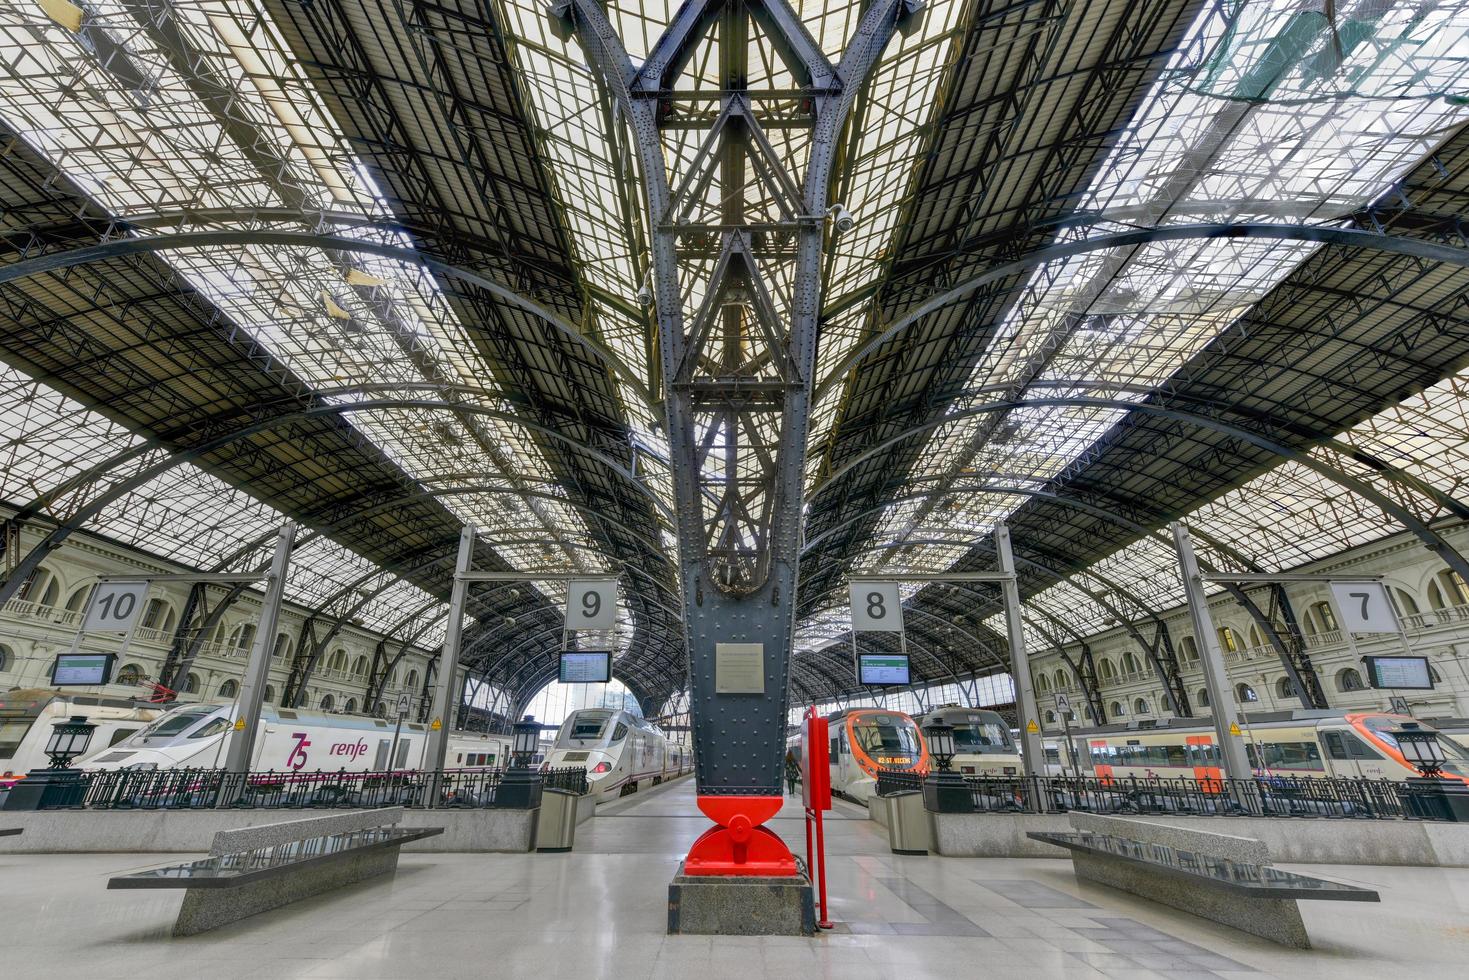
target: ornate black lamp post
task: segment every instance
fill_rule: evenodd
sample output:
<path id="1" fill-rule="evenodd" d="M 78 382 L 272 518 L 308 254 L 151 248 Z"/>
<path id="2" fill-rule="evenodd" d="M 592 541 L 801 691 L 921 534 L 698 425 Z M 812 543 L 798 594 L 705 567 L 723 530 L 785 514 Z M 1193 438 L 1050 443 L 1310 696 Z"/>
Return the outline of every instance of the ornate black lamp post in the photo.
<path id="1" fill-rule="evenodd" d="M 31 810 L 75 806 L 83 802 L 86 788 L 80 771 L 69 768 L 72 761 L 84 755 L 97 726 L 82 716 L 74 716 L 55 723 L 44 751 L 51 761 L 50 768 L 30 771 L 25 778 L 14 785 L 4 802 L 4 810 Z"/>
<path id="2" fill-rule="evenodd" d="M 521 721 L 514 724 L 512 730 L 512 766 L 505 771 L 495 797 L 495 807 L 519 809 L 534 809 L 541 805 L 543 782 L 542 775 L 530 766 L 538 744 L 541 727 L 532 716 L 526 715 Z"/>
<path id="3" fill-rule="evenodd" d="M 1446 760 L 1446 752 L 1439 740 L 1439 733 L 1413 722 L 1405 722 L 1399 727 L 1384 733 L 1395 741 L 1405 760 L 1419 770 L 1420 776 L 1404 780 L 1404 802 L 1409 815 L 1422 818 L 1469 823 L 1469 787 L 1460 781 L 1442 778 L 1442 767 Z"/>
<path id="4" fill-rule="evenodd" d="M 932 812 L 947 813 L 973 812 L 973 798 L 968 785 L 961 775 L 950 770 L 955 748 L 952 726 L 934 722 L 924 727 L 923 733 L 930 755 L 937 767 L 925 779 L 923 790 L 925 808 Z"/>

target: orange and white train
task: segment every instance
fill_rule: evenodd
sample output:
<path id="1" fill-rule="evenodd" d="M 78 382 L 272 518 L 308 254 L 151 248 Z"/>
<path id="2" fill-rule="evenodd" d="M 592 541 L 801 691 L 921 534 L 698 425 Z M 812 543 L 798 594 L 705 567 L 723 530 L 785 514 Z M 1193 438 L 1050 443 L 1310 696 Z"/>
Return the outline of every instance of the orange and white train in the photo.
<path id="1" fill-rule="evenodd" d="M 827 716 L 829 725 L 831 786 L 833 791 L 865 805 L 875 793 L 877 776 L 881 770 L 912 772 L 924 776 L 930 770 L 930 758 L 919 728 L 911 717 L 901 712 L 878 709 L 859 708 L 835 712 Z"/>
<path id="2" fill-rule="evenodd" d="M 1401 780 L 1418 775 L 1400 751 L 1391 730 L 1414 718 L 1378 712 L 1346 712 L 1294 711 L 1255 716 L 1242 729 L 1250 764 L 1255 776 L 1363 778 Z M 1101 779 L 1191 777 L 1201 782 L 1223 778 L 1222 761 L 1211 720 L 1179 719 L 1151 728 L 1108 727 L 1073 731 L 1072 738 L 1079 746 L 1084 768 Z M 1439 742 L 1448 758 L 1442 769 L 1444 777 L 1469 783 L 1469 749 L 1451 737 L 1441 736 Z"/>

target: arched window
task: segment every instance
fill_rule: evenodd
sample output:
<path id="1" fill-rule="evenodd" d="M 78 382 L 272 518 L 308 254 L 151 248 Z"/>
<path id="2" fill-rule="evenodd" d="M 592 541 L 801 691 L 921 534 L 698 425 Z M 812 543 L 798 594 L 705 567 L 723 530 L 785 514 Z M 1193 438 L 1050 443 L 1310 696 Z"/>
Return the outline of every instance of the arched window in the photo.
<path id="1" fill-rule="evenodd" d="M 115 676 L 115 683 L 122 685 L 137 685 L 141 683 L 144 676 L 144 672 L 141 666 L 135 663 L 127 663 L 120 668 Z"/>
<path id="2" fill-rule="evenodd" d="M 293 648 L 293 642 L 287 634 L 283 632 L 277 634 L 272 652 L 272 657 L 276 658 L 287 657 L 291 655 Z"/>
<path id="3" fill-rule="evenodd" d="M 1124 652 L 1121 661 L 1122 672 L 1125 674 L 1137 674 L 1140 670 L 1140 666 L 1136 657 L 1130 652 Z"/>
<path id="4" fill-rule="evenodd" d="M 1200 689 L 1196 694 L 1196 701 L 1199 706 L 1204 707 L 1209 707 L 1210 703 L 1207 689 Z"/>
<path id="5" fill-rule="evenodd" d="M 236 681 L 232 680 L 227 680 L 220 686 L 219 695 L 222 698 L 232 699 L 236 697 L 238 693 L 238 685 Z"/>
<path id="6" fill-rule="evenodd" d="M 1313 604 L 1312 609 L 1322 632 L 1328 632 L 1335 631 L 1338 627 L 1334 611 L 1329 602 L 1321 601 Z"/>
<path id="7" fill-rule="evenodd" d="M 253 643 L 257 628 L 255 624 L 239 624 L 231 633 L 228 645 L 231 649 L 240 652 L 248 652 Z"/>
<path id="8" fill-rule="evenodd" d="M 1133 709 L 1135 713 L 1140 715 L 1147 714 L 1150 710 L 1148 703 L 1144 698 L 1137 698 L 1134 703 Z"/>
<path id="9" fill-rule="evenodd" d="M 1406 590 L 1395 587 L 1389 590 L 1395 608 L 1400 616 L 1418 615 L 1421 610 L 1414 596 Z"/>
<path id="10" fill-rule="evenodd" d="M 1043 693 L 1050 691 L 1050 682 L 1047 676 L 1043 673 L 1039 673 L 1036 677 L 1036 691 Z"/>
<path id="11" fill-rule="evenodd" d="M 1283 676 L 1276 681 L 1275 688 L 1277 697 L 1284 699 L 1293 699 L 1297 697 L 1294 685 L 1290 678 Z"/>
<path id="12" fill-rule="evenodd" d="M 186 678 L 184 689 L 184 693 L 195 694 L 199 692 L 201 684 L 200 679 L 195 673 L 189 673 Z"/>
<path id="13" fill-rule="evenodd" d="M 84 609 L 88 599 L 95 587 L 95 584 L 83 586 L 74 591 L 64 604 L 67 611 L 80 613 Z"/>
<path id="14" fill-rule="evenodd" d="M 1251 624 L 1249 631 L 1249 643 L 1252 648 L 1264 646 L 1265 642 L 1257 625 Z"/>
<path id="15" fill-rule="evenodd" d="M 162 632 L 170 632 L 175 628 L 177 621 L 176 613 L 172 606 L 165 598 L 156 597 L 149 600 L 139 625 L 145 628 L 158 630 Z"/>
<path id="16" fill-rule="evenodd" d="M 1115 718 L 1125 717 L 1126 711 L 1123 705 L 1120 701 L 1115 701 L 1111 703 L 1110 710 L 1110 715 Z"/>
<path id="17" fill-rule="evenodd" d="M 1446 569 L 1437 573 L 1429 588 L 1429 604 L 1435 609 L 1441 609 L 1450 606 L 1469 604 L 1469 588 L 1462 577 L 1452 570 Z"/>
<path id="18" fill-rule="evenodd" d="M 1099 675 L 1102 680 L 1111 680 L 1117 678 L 1116 670 L 1111 661 L 1106 658 L 1101 658 L 1099 666 Z"/>
<path id="19" fill-rule="evenodd" d="M 1443 682 L 1441 676 L 1437 670 L 1430 664 L 1428 668 L 1429 677 L 1431 682 L 1436 685 Z"/>
<path id="20" fill-rule="evenodd" d="M 406 681 L 404 686 L 410 691 L 417 690 L 419 683 L 419 675 L 417 670 L 410 670 L 407 675 Z"/>
<path id="21" fill-rule="evenodd" d="M 1225 626 L 1216 630 L 1221 649 L 1225 653 L 1237 652 L 1243 647 L 1239 636 L 1231 627 Z"/>
<path id="22" fill-rule="evenodd" d="M 267 703 L 274 703 L 275 699 L 275 692 L 273 686 L 267 685 L 264 690 L 263 700 Z"/>
<path id="23" fill-rule="evenodd" d="M 352 673 L 356 676 L 361 677 L 366 675 L 369 668 L 369 664 L 368 659 L 364 656 L 360 656 L 353 662 Z"/>
<path id="24" fill-rule="evenodd" d="M 6 645 L 0 644 L 0 671 L 5 671 L 11 669 L 15 661 L 15 655 L 12 649 Z"/>
<path id="25" fill-rule="evenodd" d="M 328 669 L 332 670 L 345 672 L 347 665 L 347 655 L 344 649 L 339 648 L 332 653 L 328 665 Z"/>
<path id="26" fill-rule="evenodd" d="M 1045 713 L 1045 724 L 1054 724 L 1056 721 L 1056 713 L 1052 710 L 1047 710 Z"/>
<path id="27" fill-rule="evenodd" d="M 386 704 L 382 701 L 378 701 L 374 707 L 373 712 L 374 716 L 380 718 L 386 716 Z"/>
<path id="28" fill-rule="evenodd" d="M 43 565 L 36 568 L 27 579 L 15 596 L 19 599 L 47 606 L 56 605 L 60 590 L 60 583 L 53 571 Z"/>
<path id="29" fill-rule="evenodd" d="M 1366 686 L 1360 674 L 1356 669 L 1348 667 L 1338 671 L 1336 678 L 1336 686 L 1338 691 L 1345 692 L 1364 690 Z"/>
<path id="30" fill-rule="evenodd" d="M 1236 688 L 1236 698 L 1241 703 L 1249 703 L 1258 701 L 1258 696 L 1254 688 L 1249 685 L 1244 683 L 1239 683 Z"/>
<path id="31" fill-rule="evenodd" d="M 357 702 L 355 698 L 348 699 L 344 706 L 344 712 L 351 714 L 355 714 L 357 711 Z"/>
<path id="32" fill-rule="evenodd" d="M 1199 660 L 1199 653 L 1196 641 L 1193 636 L 1183 636 L 1180 641 L 1179 648 L 1182 659 L 1185 663 L 1197 664 Z"/>
<path id="33" fill-rule="evenodd" d="M 321 697 L 320 706 L 323 711 L 329 711 L 333 709 L 334 705 L 334 697 L 330 694 L 326 694 Z"/>

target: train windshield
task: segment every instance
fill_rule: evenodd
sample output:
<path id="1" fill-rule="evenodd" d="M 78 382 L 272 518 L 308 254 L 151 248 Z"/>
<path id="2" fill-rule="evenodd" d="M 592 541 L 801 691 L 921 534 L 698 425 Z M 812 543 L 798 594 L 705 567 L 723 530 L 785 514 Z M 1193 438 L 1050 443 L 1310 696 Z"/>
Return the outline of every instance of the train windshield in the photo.
<path id="1" fill-rule="evenodd" d="M 895 714 L 874 714 L 860 717 L 853 722 L 852 729 L 859 747 L 880 764 L 895 764 L 916 761 L 921 753 L 916 728 L 908 718 Z"/>
<path id="2" fill-rule="evenodd" d="M 953 725 L 953 736 L 956 753 L 1011 753 L 1015 751 L 1007 728 L 998 721 L 988 721 L 978 718 L 957 721 Z"/>
<path id="3" fill-rule="evenodd" d="M 204 709 L 181 710 L 166 715 L 154 724 L 138 734 L 140 738 L 145 739 L 177 735 L 192 727 L 202 719 L 213 713 L 214 708 L 202 708 Z"/>
<path id="4" fill-rule="evenodd" d="M 1447 760 L 1441 767 L 1442 771 L 1460 776 L 1469 776 L 1469 749 L 1460 744 L 1453 739 L 1440 733 L 1438 743 L 1443 750 Z M 1391 718 L 1369 716 L 1362 719 L 1363 724 L 1376 737 L 1395 749 L 1399 749 L 1393 730 L 1398 727 L 1398 722 Z M 1430 726 L 1422 725 L 1426 730 Z"/>
<path id="5" fill-rule="evenodd" d="M 582 712 L 568 719 L 560 734 L 559 741 L 574 740 L 593 740 L 601 738 L 612 715 L 612 712 Z"/>

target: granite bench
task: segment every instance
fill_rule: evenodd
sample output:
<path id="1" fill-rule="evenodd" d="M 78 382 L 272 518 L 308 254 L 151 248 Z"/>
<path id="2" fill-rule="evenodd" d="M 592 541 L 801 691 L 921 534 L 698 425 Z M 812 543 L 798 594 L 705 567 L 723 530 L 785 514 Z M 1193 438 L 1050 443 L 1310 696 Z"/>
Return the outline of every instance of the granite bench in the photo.
<path id="1" fill-rule="evenodd" d="M 1297 903 L 1301 900 L 1377 902 L 1380 896 L 1375 891 L 1281 870 L 1271 866 L 1267 849 L 1262 841 L 1149 821 L 1084 814 L 1071 814 L 1073 833 L 1029 832 L 1028 838 L 1069 849 L 1077 877 L 1096 881 L 1287 946 L 1310 949 L 1309 939 Z"/>
<path id="2" fill-rule="evenodd" d="M 401 806 L 364 811 L 285 821 L 216 833 L 208 858 L 113 877 L 108 880 L 108 889 L 186 888 L 186 893 L 172 932 L 176 936 L 193 935 L 371 877 L 395 872 L 402 845 L 443 833 L 444 828 L 397 828 L 404 812 Z"/>

